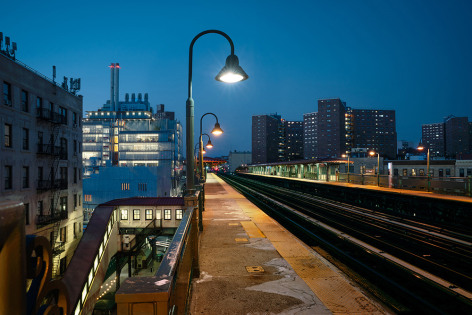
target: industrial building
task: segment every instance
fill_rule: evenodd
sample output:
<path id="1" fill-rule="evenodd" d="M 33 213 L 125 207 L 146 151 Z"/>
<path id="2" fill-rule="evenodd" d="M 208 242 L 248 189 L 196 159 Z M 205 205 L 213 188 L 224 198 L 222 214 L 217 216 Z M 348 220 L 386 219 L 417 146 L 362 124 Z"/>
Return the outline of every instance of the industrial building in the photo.
<path id="1" fill-rule="evenodd" d="M 126 93 L 124 101 L 119 101 L 119 64 L 112 63 L 110 67 L 111 71 L 111 78 L 110 99 L 98 111 L 88 111 L 83 121 L 83 135 L 84 139 L 83 150 L 84 178 L 84 209 L 87 215 L 86 220 L 96 206 L 109 200 L 126 197 L 160 197 L 179 196 L 181 192 L 180 180 L 182 173 L 182 125 L 176 120 L 173 112 L 166 112 L 163 105 L 157 105 L 155 110 L 151 107 L 147 93 L 130 94 Z"/>

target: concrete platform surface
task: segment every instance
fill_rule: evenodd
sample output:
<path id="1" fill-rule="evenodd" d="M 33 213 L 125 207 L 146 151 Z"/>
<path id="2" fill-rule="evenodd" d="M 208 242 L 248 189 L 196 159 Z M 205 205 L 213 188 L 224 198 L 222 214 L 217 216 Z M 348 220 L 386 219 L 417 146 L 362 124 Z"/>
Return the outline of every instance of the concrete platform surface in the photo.
<path id="1" fill-rule="evenodd" d="M 388 312 L 367 296 L 338 270 L 318 254 L 295 237 L 257 207 L 215 175 L 209 174 L 205 187 L 206 197 L 205 212 L 203 212 L 203 230 L 200 240 L 200 278 L 193 279 L 190 314 L 384 314 Z"/>

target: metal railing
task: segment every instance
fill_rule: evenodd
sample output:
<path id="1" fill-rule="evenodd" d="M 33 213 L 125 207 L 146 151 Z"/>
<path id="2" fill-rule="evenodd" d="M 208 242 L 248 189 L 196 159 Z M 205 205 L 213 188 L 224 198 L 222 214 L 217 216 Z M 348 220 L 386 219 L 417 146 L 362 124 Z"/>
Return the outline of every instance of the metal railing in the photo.
<path id="1" fill-rule="evenodd" d="M 48 225 L 64 219 L 67 219 L 68 216 L 67 211 L 56 210 L 49 214 L 38 214 L 37 217 L 36 223 L 38 227 L 40 227 Z"/>
<path id="2" fill-rule="evenodd" d="M 51 109 L 43 108 L 36 108 L 36 116 L 38 119 L 42 119 L 53 123 L 63 124 L 67 124 L 67 121 L 66 116 L 60 114 L 50 110 Z"/>

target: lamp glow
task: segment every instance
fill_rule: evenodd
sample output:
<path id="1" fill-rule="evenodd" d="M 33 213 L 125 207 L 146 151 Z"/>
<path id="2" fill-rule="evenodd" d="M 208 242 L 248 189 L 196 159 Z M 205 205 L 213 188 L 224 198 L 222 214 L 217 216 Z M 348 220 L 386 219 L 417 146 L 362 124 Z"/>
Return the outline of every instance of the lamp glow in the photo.
<path id="1" fill-rule="evenodd" d="M 233 83 L 238 82 L 243 80 L 243 76 L 242 75 L 229 72 L 220 77 L 220 79 L 222 82 L 229 83 Z"/>
<path id="2" fill-rule="evenodd" d="M 206 143 L 206 148 L 210 149 L 214 147 L 213 146 L 210 139 L 209 141 L 208 139 L 207 145 Z"/>
<path id="3" fill-rule="evenodd" d="M 222 134 L 223 132 L 223 130 L 221 128 L 219 123 L 217 122 L 214 127 L 212 131 L 210 132 L 214 135 L 217 136 Z"/>
<path id="4" fill-rule="evenodd" d="M 236 55 L 232 54 L 227 57 L 225 65 L 215 78 L 218 81 L 229 83 L 233 83 L 242 81 L 248 79 L 248 76 L 239 64 L 239 60 Z"/>

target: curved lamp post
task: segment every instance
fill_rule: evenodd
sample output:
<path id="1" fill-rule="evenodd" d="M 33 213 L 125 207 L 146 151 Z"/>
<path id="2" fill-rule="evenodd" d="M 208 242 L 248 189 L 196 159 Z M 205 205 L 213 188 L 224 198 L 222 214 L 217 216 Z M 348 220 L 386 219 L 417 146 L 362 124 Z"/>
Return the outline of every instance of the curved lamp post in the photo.
<path id="1" fill-rule="evenodd" d="M 369 154 L 371 156 L 375 156 L 373 155 L 377 154 L 377 163 L 378 161 L 377 166 L 377 185 L 380 186 L 380 179 L 379 175 L 380 169 L 380 162 L 379 153 L 374 151 L 370 151 Z"/>
<path id="2" fill-rule="evenodd" d="M 218 136 L 222 134 L 223 132 L 218 121 L 218 117 L 213 113 L 208 112 L 201 116 L 200 122 L 200 126 L 199 147 L 203 149 L 202 130 L 202 122 L 203 118 L 207 115 L 212 115 L 215 117 L 216 121 L 215 125 L 211 132 L 213 135 Z M 200 168 L 201 180 L 204 182 L 206 180 L 206 176 L 204 175 L 203 158 L 202 151 L 200 151 Z M 206 134 L 209 138 L 209 144 L 211 144 L 211 142 L 210 138 L 208 134 Z M 208 142 L 207 144 L 207 148 L 211 148 L 209 147 L 208 146 Z"/>
<path id="3" fill-rule="evenodd" d="M 427 152 L 427 171 L 426 169 L 427 175 L 427 190 L 429 193 L 431 185 L 430 174 L 430 150 L 428 147 Z M 425 149 L 424 144 L 423 146 L 421 139 L 418 145 L 417 150 L 421 151 Z"/>
<path id="4" fill-rule="evenodd" d="M 205 135 L 208 137 L 208 141 L 205 147 L 209 149 L 213 148 L 213 144 L 211 143 L 211 139 L 209 135 L 206 133 L 201 133 L 200 136 L 199 140 L 200 140 L 198 145 L 199 145 L 200 150 L 199 151 L 199 161 L 200 165 L 199 169 L 200 175 L 200 179 L 202 182 L 205 181 L 204 166 L 203 168 L 204 163 L 203 156 L 206 152 L 203 146 L 202 136 Z"/>
<path id="5" fill-rule="evenodd" d="M 194 101 L 192 97 L 192 73 L 193 51 L 193 47 L 197 39 L 206 34 L 213 33 L 221 35 L 227 39 L 231 48 L 231 54 L 227 57 L 225 65 L 215 78 L 218 81 L 230 83 L 246 80 L 249 77 L 239 65 L 239 61 L 237 57 L 234 53 L 234 45 L 230 37 L 224 32 L 217 30 L 208 30 L 202 32 L 195 36 L 191 42 L 189 50 L 189 64 L 188 87 L 188 98 L 186 102 L 186 149 L 187 171 L 187 192 L 190 194 L 194 194 L 195 187 L 194 182 L 194 163 L 192 153 L 193 153 L 192 148 L 194 145 Z"/>

